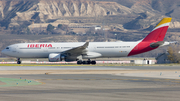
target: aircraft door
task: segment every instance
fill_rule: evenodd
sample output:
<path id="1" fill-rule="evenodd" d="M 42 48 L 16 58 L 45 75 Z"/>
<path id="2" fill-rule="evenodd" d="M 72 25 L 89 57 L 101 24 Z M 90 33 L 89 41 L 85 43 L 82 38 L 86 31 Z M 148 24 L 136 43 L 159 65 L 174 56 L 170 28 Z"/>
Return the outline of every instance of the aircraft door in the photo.
<path id="1" fill-rule="evenodd" d="M 94 50 L 96 50 L 96 44 L 94 47 Z"/>
<path id="2" fill-rule="evenodd" d="M 16 48 L 19 46 L 14 46 L 13 48 L 12 46 L 12 51 L 13 53 L 17 52 Z"/>

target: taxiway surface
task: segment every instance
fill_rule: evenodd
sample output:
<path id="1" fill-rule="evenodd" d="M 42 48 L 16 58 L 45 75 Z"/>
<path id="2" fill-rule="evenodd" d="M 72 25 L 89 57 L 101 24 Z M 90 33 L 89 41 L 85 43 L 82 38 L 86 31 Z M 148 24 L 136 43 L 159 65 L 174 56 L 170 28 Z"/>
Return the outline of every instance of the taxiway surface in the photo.
<path id="1" fill-rule="evenodd" d="M 70 70 L 76 70 L 81 71 L 81 73 L 75 74 L 51 74 L 47 75 L 43 74 L 14 74 L 16 75 L 6 74 L 0 75 L 1 78 L 27 79 L 36 81 L 42 84 L 37 85 L 28 85 L 21 86 L 17 85 L 9 87 L 0 87 L 0 97 L 2 101 L 61 101 L 145 101 L 143 100 L 150 101 L 157 101 L 161 100 L 166 101 L 172 100 L 175 101 L 179 101 L 180 97 L 179 95 L 180 91 L 180 82 L 179 77 L 180 71 L 180 67 L 168 66 L 170 67 L 154 67 L 150 66 L 138 67 L 108 67 L 84 66 L 77 67 L 69 66 L 60 67 L 48 66 L 44 67 L 39 66 L 35 67 L 0 67 L 1 72 L 4 71 L 14 71 L 14 72 L 23 70 L 26 71 L 32 70 L 35 71 L 47 70 L 51 71 L 52 69 L 57 71 Z M 176 75 L 178 79 L 174 78 L 168 79 L 163 76 L 169 75 L 169 70 L 171 75 Z M 109 70 L 111 73 L 103 74 L 95 74 L 96 72 L 100 72 L 103 70 Z M 86 72 L 88 71 L 97 70 L 92 74 L 83 74 L 84 69 Z M 121 73 L 112 73 L 112 71 L 117 71 Z M 148 75 L 152 75 L 155 77 L 146 76 Z M 120 71 L 126 71 L 125 74 Z M 139 76 L 139 77 L 132 76 L 134 75 Z M 147 71 L 147 75 L 145 72 L 142 71 Z"/>
<path id="2" fill-rule="evenodd" d="M 156 70 L 160 69 L 162 70 L 166 69 L 171 70 L 180 70 L 180 66 L 82 66 L 84 65 L 78 66 L 70 66 L 66 65 L 68 66 L 0 66 L 0 70 Z"/>

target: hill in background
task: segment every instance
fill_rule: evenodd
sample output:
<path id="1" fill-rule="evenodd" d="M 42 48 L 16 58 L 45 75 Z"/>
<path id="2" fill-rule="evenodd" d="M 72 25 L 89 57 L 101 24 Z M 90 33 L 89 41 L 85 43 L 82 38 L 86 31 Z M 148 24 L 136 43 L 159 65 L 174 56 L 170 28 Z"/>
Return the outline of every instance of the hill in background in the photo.
<path id="1" fill-rule="evenodd" d="M 180 20 L 179 16 L 180 16 L 180 0 L 1 0 L 0 7 L 0 22 L 1 26 L 3 26 L 7 28 L 11 28 L 15 26 L 20 26 L 23 24 L 27 26 L 34 24 L 34 27 L 41 27 L 35 24 L 41 24 L 41 26 L 47 26 L 47 23 L 52 23 L 53 25 L 62 24 L 74 25 L 74 23 L 82 25 L 82 23 L 87 24 L 101 24 L 101 26 L 104 21 L 104 24 L 109 26 L 114 24 L 123 25 L 122 29 L 140 29 L 149 27 L 151 25 L 155 25 L 163 17 L 171 17 L 174 19 L 173 22 L 177 22 Z M 173 27 L 172 25 L 171 28 L 179 28 L 179 23 L 173 23 Z"/>
<path id="2" fill-rule="evenodd" d="M 25 42 L 45 42 L 49 41 L 53 42 L 70 41 L 84 41 L 88 40 L 93 41 L 104 41 L 108 40 L 110 41 L 121 40 L 126 41 L 131 40 L 133 41 L 138 40 L 146 36 L 163 17 L 173 17 L 172 22 L 169 31 L 166 36 L 166 40 L 179 40 L 180 16 L 180 0 L 0 0 L 0 21 L 1 29 L 0 36 L 1 40 L 0 47 L 1 50 L 7 46 L 14 43 Z M 101 31 L 96 31 L 89 28 L 89 26 L 93 26 L 95 25 L 101 25 L 102 29 Z M 56 28 L 51 32 L 47 32 L 47 27 L 50 23 L 52 25 Z M 80 27 L 88 26 L 88 28 L 78 29 L 72 27 Z M 63 26 L 61 29 L 57 29 L 59 24 Z M 108 29 L 108 31 L 103 30 L 104 29 Z M 92 34 L 96 32 L 98 34 Z"/>

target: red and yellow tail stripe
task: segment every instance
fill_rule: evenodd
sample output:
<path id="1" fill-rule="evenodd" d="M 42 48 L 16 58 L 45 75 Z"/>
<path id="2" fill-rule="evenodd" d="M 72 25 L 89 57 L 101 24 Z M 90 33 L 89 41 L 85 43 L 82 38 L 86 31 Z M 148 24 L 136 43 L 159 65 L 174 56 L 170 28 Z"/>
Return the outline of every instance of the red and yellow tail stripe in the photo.
<path id="1" fill-rule="evenodd" d="M 154 43 L 158 42 L 163 41 L 169 26 L 172 18 L 163 18 L 151 32 L 141 41 L 134 47 L 128 55 L 129 56 L 130 56 L 142 53 L 153 50 L 154 49 L 159 48 L 157 47 L 154 48 L 149 46 L 153 43 Z"/>
<path id="2" fill-rule="evenodd" d="M 170 23 L 172 18 L 163 18 L 157 25 L 153 30 L 153 31 L 157 29 L 162 27 L 169 26 Z"/>
<path id="3" fill-rule="evenodd" d="M 145 41 L 163 41 L 164 38 L 168 28 L 170 24 L 172 18 L 163 18 L 151 32 L 142 40 Z"/>

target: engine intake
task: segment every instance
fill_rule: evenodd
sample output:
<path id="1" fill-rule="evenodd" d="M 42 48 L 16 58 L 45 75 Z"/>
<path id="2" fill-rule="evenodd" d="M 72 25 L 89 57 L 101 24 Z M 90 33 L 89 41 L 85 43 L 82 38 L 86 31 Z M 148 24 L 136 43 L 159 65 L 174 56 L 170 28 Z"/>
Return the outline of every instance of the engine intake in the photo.
<path id="1" fill-rule="evenodd" d="M 60 55 L 62 54 L 52 53 L 48 55 L 50 56 L 47 58 L 49 58 L 49 62 L 55 62 L 62 61 L 62 58 L 61 57 L 65 58 L 62 56 Z"/>

